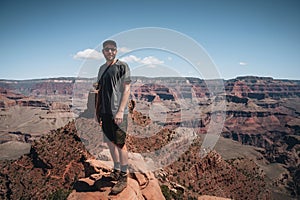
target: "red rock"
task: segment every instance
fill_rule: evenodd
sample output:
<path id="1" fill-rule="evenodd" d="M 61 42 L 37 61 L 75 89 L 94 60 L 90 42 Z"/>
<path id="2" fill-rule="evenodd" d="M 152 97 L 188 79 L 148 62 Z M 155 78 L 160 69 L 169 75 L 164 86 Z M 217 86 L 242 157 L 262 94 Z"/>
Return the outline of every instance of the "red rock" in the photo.
<path id="1" fill-rule="evenodd" d="M 212 196 L 207 195 L 203 195 L 199 197 L 198 196 L 198 200 L 231 200 L 229 198 L 225 198 Z"/>
<path id="2" fill-rule="evenodd" d="M 128 185 L 122 192 L 115 196 L 110 195 L 111 188 L 113 187 L 114 183 L 109 180 L 105 178 L 109 173 L 109 168 L 103 161 L 93 160 L 87 160 L 85 166 L 86 170 L 86 176 L 88 175 L 89 177 L 81 179 L 75 184 L 73 192 L 69 195 L 68 200 L 91 199 L 97 198 L 105 200 L 108 199 L 115 199 L 138 200 L 146 200 L 144 199 L 152 200 L 161 200 L 165 199 L 161 191 L 159 186 L 158 181 L 151 172 L 145 173 L 147 174 L 137 172 L 132 175 L 128 177 Z M 93 171 L 98 173 L 90 175 Z"/>

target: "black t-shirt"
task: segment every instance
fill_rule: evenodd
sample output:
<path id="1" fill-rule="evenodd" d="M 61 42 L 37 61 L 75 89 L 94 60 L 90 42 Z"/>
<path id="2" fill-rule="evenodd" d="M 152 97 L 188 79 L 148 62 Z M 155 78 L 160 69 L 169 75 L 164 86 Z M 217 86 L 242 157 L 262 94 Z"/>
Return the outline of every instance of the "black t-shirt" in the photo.
<path id="1" fill-rule="evenodd" d="M 100 115 L 106 114 L 114 116 L 116 113 L 120 104 L 120 103 L 124 89 L 124 85 L 129 83 L 131 82 L 130 75 L 130 70 L 127 64 L 127 63 L 117 60 L 113 65 L 109 66 L 107 70 L 106 71 L 107 66 L 106 64 L 102 65 L 99 70 L 98 77 L 98 82 L 101 89 L 101 91 L 98 98 L 101 98 L 101 105 L 98 112 L 100 113 Z M 124 115 L 128 113 L 128 110 L 127 105 L 124 111 Z"/>

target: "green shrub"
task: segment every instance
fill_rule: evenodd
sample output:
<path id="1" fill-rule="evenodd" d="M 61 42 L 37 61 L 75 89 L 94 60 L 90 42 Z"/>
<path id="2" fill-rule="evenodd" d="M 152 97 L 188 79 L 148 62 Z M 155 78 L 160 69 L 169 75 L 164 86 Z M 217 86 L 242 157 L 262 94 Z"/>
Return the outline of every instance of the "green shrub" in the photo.
<path id="1" fill-rule="evenodd" d="M 66 200 L 67 198 L 71 192 L 71 190 L 60 189 L 51 194 L 47 197 L 47 200 Z"/>
<path id="2" fill-rule="evenodd" d="M 169 189 L 168 186 L 164 185 L 161 185 L 161 190 L 166 200 L 171 200 L 171 194 Z"/>
<path id="3" fill-rule="evenodd" d="M 177 193 L 174 193 L 176 192 L 170 190 L 168 187 L 169 186 L 163 185 L 161 185 L 161 190 L 166 200 L 171 200 L 173 199 L 178 200 L 182 200 L 183 198 L 183 193 L 181 191 L 177 191 Z"/>

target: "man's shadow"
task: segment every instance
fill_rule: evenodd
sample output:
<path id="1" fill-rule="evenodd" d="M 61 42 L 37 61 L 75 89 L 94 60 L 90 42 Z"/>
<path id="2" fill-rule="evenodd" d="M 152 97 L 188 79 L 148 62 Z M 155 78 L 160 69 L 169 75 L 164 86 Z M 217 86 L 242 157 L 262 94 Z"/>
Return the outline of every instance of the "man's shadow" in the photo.
<path id="1" fill-rule="evenodd" d="M 87 192 L 104 191 L 103 188 L 108 187 L 113 187 L 115 185 L 112 181 L 112 179 L 108 177 L 102 176 L 100 179 L 96 180 L 95 180 L 93 185 L 91 185 L 87 182 L 84 180 L 80 180 L 74 183 L 73 188 L 74 190 L 75 188 L 76 192 Z"/>

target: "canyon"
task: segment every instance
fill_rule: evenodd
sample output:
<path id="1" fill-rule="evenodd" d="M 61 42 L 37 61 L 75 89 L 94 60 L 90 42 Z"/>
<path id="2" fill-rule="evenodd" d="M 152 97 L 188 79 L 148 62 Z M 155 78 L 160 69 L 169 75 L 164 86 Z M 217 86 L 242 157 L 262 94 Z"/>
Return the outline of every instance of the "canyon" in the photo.
<path id="1" fill-rule="evenodd" d="M 188 77 L 156 78 L 132 77 L 132 82 L 130 102 L 128 148 L 133 155 L 138 154 L 157 163 L 148 164 L 147 172 L 152 171 L 166 197 L 198 199 L 202 195 L 209 195 L 237 199 L 298 199 L 300 194 L 300 170 L 299 166 L 300 134 L 300 80 L 279 80 L 268 77 L 245 76 L 227 80 L 204 80 Z M 1 180 L 6 186 L 0 190 L 2 197 L 17 197 L 25 193 L 32 194 L 36 192 L 33 187 L 21 186 L 29 184 L 25 177 L 22 181 L 11 172 L 16 169 L 39 174 L 41 184 L 49 186 L 54 183 L 48 173 L 58 174 L 57 183 L 60 188 L 69 189 L 80 177 L 84 177 L 84 162 L 88 157 L 108 162 L 107 148 L 98 136 L 101 131 L 94 121 L 94 104 L 93 79 L 77 78 L 54 78 L 52 79 L 20 80 L 0 80 L 0 142 L 1 162 L 4 170 L 1 174 Z M 42 151 L 40 143 L 45 142 L 45 138 L 52 136 L 51 148 L 62 145 L 62 136 L 73 134 L 66 142 L 71 147 L 67 150 Z M 57 170 L 60 166 L 75 166 L 67 180 Z M 58 160 L 51 155 L 61 154 L 70 162 L 74 159 L 71 165 Z M 70 152 L 74 149 L 79 149 L 82 154 L 74 155 Z M 74 137 L 77 145 L 84 145 L 79 147 L 72 147 Z M 52 187 L 50 191 L 54 192 L 58 187 Z M 23 187 L 22 192 L 18 192 L 18 187 Z M 84 153 L 85 159 L 79 160 Z M 10 168 L 8 162 L 14 163 Z M 45 191 L 42 195 L 50 195 Z"/>

